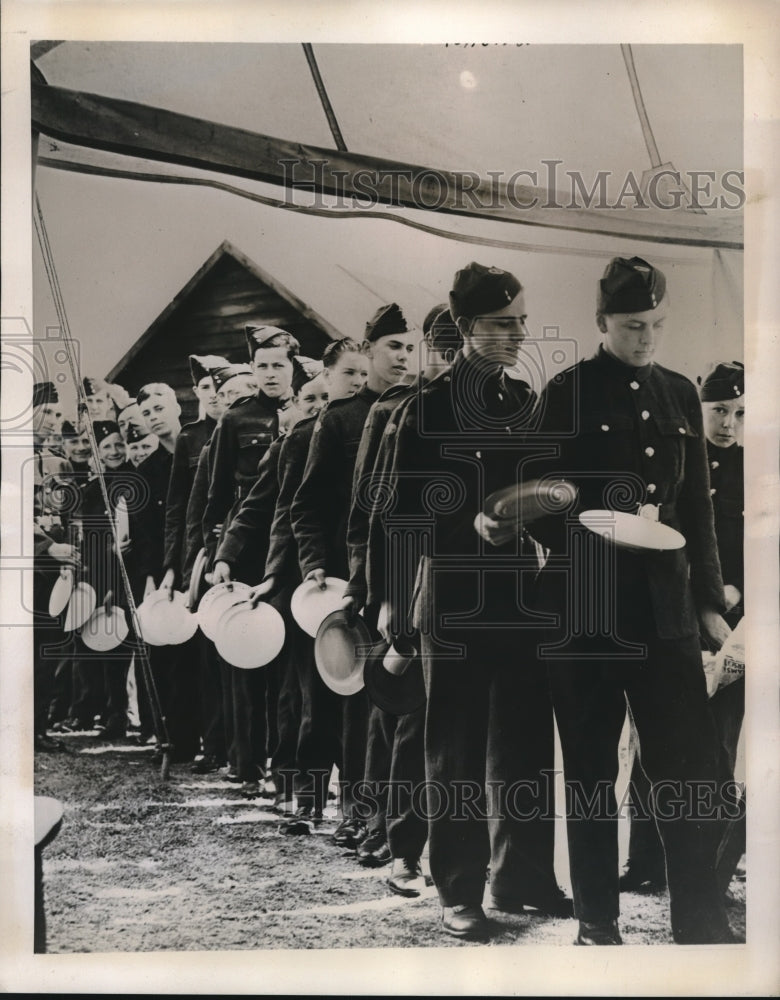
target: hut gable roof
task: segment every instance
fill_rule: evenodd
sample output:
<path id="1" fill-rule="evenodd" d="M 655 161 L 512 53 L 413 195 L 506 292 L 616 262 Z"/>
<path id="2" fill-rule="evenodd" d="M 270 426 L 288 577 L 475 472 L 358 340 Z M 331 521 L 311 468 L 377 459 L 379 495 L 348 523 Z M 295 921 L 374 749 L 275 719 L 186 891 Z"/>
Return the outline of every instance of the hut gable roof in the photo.
<path id="1" fill-rule="evenodd" d="M 191 417 L 194 404 L 191 394 L 188 355 L 193 354 L 219 354 L 233 361 L 248 360 L 243 327 L 249 322 L 263 322 L 281 327 L 297 337 L 303 354 L 320 357 L 327 343 L 343 335 L 273 276 L 228 241 L 223 241 L 181 289 L 108 374 L 108 380 L 119 382 L 132 393 L 149 381 L 165 381 L 176 389 L 186 417 Z"/>

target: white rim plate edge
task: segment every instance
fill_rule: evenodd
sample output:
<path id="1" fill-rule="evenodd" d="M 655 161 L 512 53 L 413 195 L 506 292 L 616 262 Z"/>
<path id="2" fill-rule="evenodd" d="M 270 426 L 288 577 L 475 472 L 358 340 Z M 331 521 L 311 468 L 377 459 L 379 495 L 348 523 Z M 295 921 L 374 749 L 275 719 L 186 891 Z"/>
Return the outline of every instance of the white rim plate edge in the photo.
<path id="1" fill-rule="evenodd" d="M 207 561 L 207 550 L 203 546 L 199 551 L 195 559 L 192 567 L 188 592 L 188 596 L 190 609 L 194 612 L 199 590 L 201 585 L 204 568 Z"/>
<path id="2" fill-rule="evenodd" d="M 283 648 L 285 639 L 285 629 L 283 616 L 273 606 L 266 602 L 262 602 L 252 609 L 247 601 L 242 601 L 227 608 L 221 615 L 215 631 L 216 637 L 214 641 L 218 653 L 229 663 L 239 669 L 261 669 L 277 657 Z M 254 612 L 261 608 L 261 615 L 266 608 L 273 613 L 264 625 L 270 635 L 275 628 L 278 632 L 278 648 L 261 663 L 255 663 L 250 666 L 248 663 L 236 663 L 233 649 L 229 647 L 230 636 L 229 629 L 232 621 L 235 626 L 235 619 L 240 615 Z"/>
<path id="3" fill-rule="evenodd" d="M 327 576 L 325 580 L 326 588 L 323 592 L 314 580 L 303 581 L 292 594 L 290 602 L 290 610 L 297 624 L 311 637 L 315 638 L 320 625 L 333 611 L 337 610 L 347 586 L 347 581 L 340 578 Z M 305 613 L 308 600 L 315 595 L 320 595 L 323 603 L 327 604 L 331 601 L 335 602 L 330 610 L 325 613 L 315 627 L 309 624 Z"/>
<path id="4" fill-rule="evenodd" d="M 627 512 L 604 509 L 590 509 L 579 513 L 579 521 L 591 531 L 618 546 L 646 551 L 670 551 L 682 548 L 686 543 L 684 536 L 677 530 L 667 525 Z M 638 532 L 640 524 L 642 533 L 648 538 L 640 538 Z"/>
<path id="5" fill-rule="evenodd" d="M 74 587 L 74 580 L 72 571 L 68 569 L 64 573 L 60 573 L 52 588 L 49 600 L 49 615 L 52 617 L 58 617 L 67 606 Z"/>
<path id="6" fill-rule="evenodd" d="M 340 679 L 327 672 L 323 663 L 322 644 L 324 635 L 333 629 L 340 628 L 344 631 L 350 631 L 338 609 L 325 616 L 318 630 L 315 642 L 315 664 L 322 680 L 331 690 L 340 695 L 347 696 L 357 693 L 364 688 L 363 669 L 368 653 L 364 654 L 358 668 L 359 659 L 357 653 L 354 658 L 354 663 L 357 668 L 348 679 Z M 373 645 L 369 630 L 362 618 L 355 619 L 362 624 L 353 628 L 358 632 L 358 638 L 365 639 L 358 645 L 365 645 L 369 650 Z"/>
<path id="7" fill-rule="evenodd" d="M 213 611 L 213 604 L 227 594 L 237 595 L 237 601 L 243 600 L 245 596 L 251 589 L 248 585 L 237 581 L 226 583 L 218 584 L 210 588 L 201 598 L 195 615 L 197 623 L 207 638 L 214 642 L 214 630 L 210 623 L 210 617 Z"/>
<path id="8" fill-rule="evenodd" d="M 127 637 L 129 630 L 124 611 L 117 606 L 113 606 L 112 610 L 108 615 L 102 605 L 93 612 L 82 630 L 81 637 L 85 645 L 94 651 L 101 652 L 109 651 L 119 646 Z M 112 628 L 106 628 L 105 623 L 110 620 L 116 625 Z M 105 642 L 106 638 L 112 638 L 110 643 Z"/>
<path id="9" fill-rule="evenodd" d="M 169 600 L 166 592 L 161 592 L 161 598 L 155 599 L 151 604 L 149 610 L 154 634 L 163 640 L 158 644 L 167 645 L 180 645 L 188 641 L 196 632 L 198 625 L 197 617 L 191 613 L 186 603 L 186 596 L 181 591 L 174 591 L 173 599 Z M 175 614 L 172 624 L 167 612 L 166 604 Z"/>
<path id="10" fill-rule="evenodd" d="M 90 584 L 83 581 L 74 586 L 68 602 L 63 631 L 74 631 L 79 628 L 91 617 L 97 603 L 96 593 Z"/>

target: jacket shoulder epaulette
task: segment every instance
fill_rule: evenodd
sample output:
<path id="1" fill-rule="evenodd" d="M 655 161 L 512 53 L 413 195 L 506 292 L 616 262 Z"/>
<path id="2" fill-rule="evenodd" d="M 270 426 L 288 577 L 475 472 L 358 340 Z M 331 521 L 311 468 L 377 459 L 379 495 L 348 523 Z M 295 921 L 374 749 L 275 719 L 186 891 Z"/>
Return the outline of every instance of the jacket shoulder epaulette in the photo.
<path id="1" fill-rule="evenodd" d="M 323 410 L 319 416 L 324 416 L 328 413 L 332 412 L 349 405 L 354 401 L 355 396 L 349 396 L 336 399 L 328 402 L 327 406 Z"/>
<path id="2" fill-rule="evenodd" d="M 671 381 L 683 388 L 697 392 L 696 387 L 689 377 L 679 372 L 665 367 L 655 362 L 654 367 L 662 374 Z"/>
<path id="3" fill-rule="evenodd" d="M 256 397 L 252 395 L 247 395 L 249 396 L 240 397 L 231 402 L 228 407 L 228 411 L 239 409 L 247 405 Z"/>
<path id="4" fill-rule="evenodd" d="M 317 421 L 319 414 L 317 414 L 303 418 L 295 423 L 293 427 L 288 431 L 287 435 L 288 439 L 294 435 L 299 435 L 305 432 L 307 428 L 312 426 Z"/>
<path id="5" fill-rule="evenodd" d="M 382 402 L 393 399 L 409 391 L 412 387 L 407 383 L 399 383 L 391 386 L 382 392 L 376 402 Z"/>

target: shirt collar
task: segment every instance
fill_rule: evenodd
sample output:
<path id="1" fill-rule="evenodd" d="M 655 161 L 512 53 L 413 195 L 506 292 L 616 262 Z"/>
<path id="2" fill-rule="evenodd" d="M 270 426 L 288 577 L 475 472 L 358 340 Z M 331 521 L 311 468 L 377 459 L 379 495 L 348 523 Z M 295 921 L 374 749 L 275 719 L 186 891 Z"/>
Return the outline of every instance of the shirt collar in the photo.
<path id="1" fill-rule="evenodd" d="M 649 379 L 653 371 L 653 361 L 641 367 L 633 367 L 625 364 L 607 352 L 601 343 L 594 359 L 600 366 L 616 377 L 627 382 L 634 381 L 642 383 Z"/>
<path id="2" fill-rule="evenodd" d="M 371 403 L 375 402 L 381 394 L 371 389 L 365 384 L 356 395 L 361 398 Z"/>

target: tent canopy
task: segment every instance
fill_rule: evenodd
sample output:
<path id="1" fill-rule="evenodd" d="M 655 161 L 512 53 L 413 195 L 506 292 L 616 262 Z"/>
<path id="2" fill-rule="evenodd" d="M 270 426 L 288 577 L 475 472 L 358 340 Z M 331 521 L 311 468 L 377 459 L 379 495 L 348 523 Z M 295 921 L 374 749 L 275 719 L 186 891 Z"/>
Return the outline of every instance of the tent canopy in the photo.
<path id="1" fill-rule="evenodd" d="M 663 359 L 693 376 L 711 356 L 741 357 L 741 216 L 722 181 L 741 169 L 742 123 L 741 49 L 737 46 L 634 46 L 631 51 L 641 95 L 637 104 L 621 46 L 316 45 L 313 49 L 324 101 L 302 45 L 65 42 L 33 45 L 33 56 L 49 87 L 34 88 L 34 119 L 41 128 L 36 182 L 73 335 L 80 344 L 82 370 L 97 374 L 109 371 L 221 241 L 228 239 L 342 333 L 356 335 L 379 302 L 397 300 L 418 322 L 432 305 L 445 299 L 454 271 L 472 258 L 513 269 L 525 283 L 533 333 L 569 339 L 585 354 L 598 342 L 592 319 L 596 282 L 609 256 L 639 253 L 668 270 L 676 323 Z M 509 184 L 519 199 L 555 189 L 558 205 L 580 202 L 574 209 L 511 204 L 509 212 L 433 211 L 286 187 L 253 165 L 279 162 L 281 149 L 287 158 L 321 156 L 333 165 L 412 164 L 429 173 L 465 172 L 490 186 Z M 615 206 L 628 181 L 660 163 L 673 165 L 688 180 L 692 171 L 708 171 L 702 191 L 706 212 L 632 208 L 630 195 Z M 35 261 L 36 336 L 56 336 L 56 317 L 39 260 Z M 209 159 L 193 159 L 184 147 L 191 122 Z M 582 190 L 590 191 L 601 171 L 605 205 L 582 205 Z M 121 127 L 132 143 L 110 143 Z M 311 180 L 303 166 L 295 180 Z M 144 128 L 132 128 L 139 113 Z"/>

